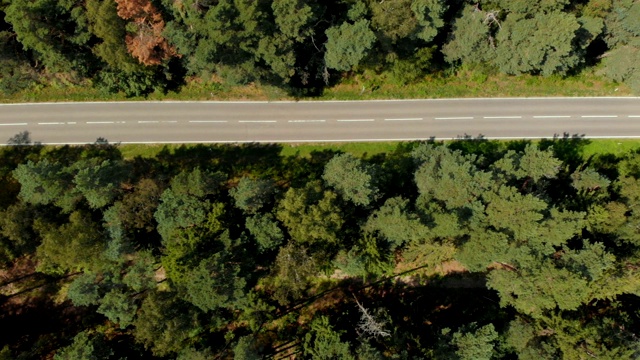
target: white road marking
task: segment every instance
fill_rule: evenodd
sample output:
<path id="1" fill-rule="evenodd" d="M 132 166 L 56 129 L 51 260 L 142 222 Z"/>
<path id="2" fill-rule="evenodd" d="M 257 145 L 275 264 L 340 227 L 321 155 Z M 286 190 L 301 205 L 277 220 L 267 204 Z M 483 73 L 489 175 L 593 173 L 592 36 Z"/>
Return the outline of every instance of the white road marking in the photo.
<path id="1" fill-rule="evenodd" d="M 324 120 L 290 120 L 287 122 L 292 123 L 321 123 L 326 121 Z"/>
<path id="2" fill-rule="evenodd" d="M 142 124 L 147 123 L 159 123 L 159 121 L 138 121 L 138 123 Z"/>
<path id="3" fill-rule="evenodd" d="M 239 123 L 275 123 L 278 121 L 274 120 L 240 120 Z"/>
<path id="4" fill-rule="evenodd" d="M 111 121 L 101 121 L 97 122 L 85 122 L 88 124 L 112 124 L 115 122 Z"/>
<path id="5" fill-rule="evenodd" d="M 619 116 L 615 115 L 583 115 L 580 117 L 585 118 L 616 118 Z"/>
<path id="6" fill-rule="evenodd" d="M 38 123 L 38 125 L 64 125 L 64 123 L 62 122 L 46 122 L 42 123 Z"/>
<path id="7" fill-rule="evenodd" d="M 24 126 L 28 124 L 26 123 L 8 123 L 4 124 L 0 124 L 0 126 Z"/>
<path id="8" fill-rule="evenodd" d="M 192 120 L 194 121 L 189 121 L 189 123 L 225 123 L 229 121 L 224 120 Z"/>
<path id="9" fill-rule="evenodd" d="M 436 117 L 435 120 L 468 120 L 473 119 L 473 117 Z"/>
<path id="10" fill-rule="evenodd" d="M 371 122 L 375 121 L 375 119 L 338 119 L 337 122 Z"/>
<path id="11" fill-rule="evenodd" d="M 566 115 L 546 115 L 542 116 L 533 116 L 533 118 L 543 119 L 546 118 L 569 118 L 572 116 Z"/>
<path id="12" fill-rule="evenodd" d="M 521 116 L 485 116 L 482 118 L 487 119 L 520 119 L 523 117 Z"/>
<path id="13" fill-rule="evenodd" d="M 640 118 L 640 115 L 630 115 L 627 117 L 632 118 Z"/>
<path id="14" fill-rule="evenodd" d="M 74 125 L 78 123 L 75 122 L 67 122 L 68 125 Z"/>
<path id="15" fill-rule="evenodd" d="M 419 121 L 424 119 L 422 118 L 386 118 L 383 120 L 388 121 Z"/>
<path id="16" fill-rule="evenodd" d="M 174 121 L 176 120 L 172 121 L 161 121 L 164 123 L 176 123 L 179 121 Z"/>

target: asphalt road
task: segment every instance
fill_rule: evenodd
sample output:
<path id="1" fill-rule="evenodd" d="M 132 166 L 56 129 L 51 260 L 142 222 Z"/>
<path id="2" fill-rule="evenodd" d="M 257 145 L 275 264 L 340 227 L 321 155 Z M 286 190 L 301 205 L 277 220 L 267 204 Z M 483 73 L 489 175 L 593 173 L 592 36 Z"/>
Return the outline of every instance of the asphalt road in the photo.
<path id="1" fill-rule="evenodd" d="M 508 98 L 504 99 L 448 99 L 434 100 L 321 102 L 162 102 L 74 103 L 14 104 L 0 104 L 0 143 L 6 144 L 11 137 L 23 131 L 29 131 L 32 140 L 47 144 L 72 144 L 93 142 L 100 137 L 112 142 L 132 143 L 284 142 L 377 141 L 389 140 L 450 139 L 466 135 L 494 138 L 532 138 L 551 137 L 565 133 L 590 137 L 629 138 L 640 137 L 640 98 Z"/>

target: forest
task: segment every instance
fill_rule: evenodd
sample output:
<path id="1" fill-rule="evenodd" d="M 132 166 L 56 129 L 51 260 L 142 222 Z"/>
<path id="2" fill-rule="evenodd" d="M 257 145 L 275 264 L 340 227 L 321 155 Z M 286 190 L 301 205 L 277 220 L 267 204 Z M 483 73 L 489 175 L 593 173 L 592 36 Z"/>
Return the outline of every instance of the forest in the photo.
<path id="1" fill-rule="evenodd" d="M 1 0 L 0 5 L 0 93 L 11 94 L 24 89 L 45 86 L 63 87 L 86 83 L 106 93 L 118 93 L 139 97 L 155 92 L 177 91 L 189 82 L 239 84 L 259 83 L 277 87 L 294 96 L 307 97 L 322 94 L 323 90 L 364 71 L 382 75 L 379 80 L 401 85 L 422 81 L 426 74 L 448 74 L 459 69 L 474 69 L 481 74 L 537 75 L 565 77 L 588 70 L 613 81 L 626 84 L 640 94 L 640 3 L 633 0 L 381 0 L 19 0 Z"/>
<path id="2" fill-rule="evenodd" d="M 238 359 L 602 359 L 634 359 L 640 357 L 640 227 L 640 150 L 618 155 L 582 155 L 589 139 L 567 135 L 540 141 L 489 141 L 479 137 L 443 142 L 400 142 L 393 151 L 360 156 L 337 150 L 316 150 L 307 155 L 282 155 L 282 145 L 270 144 L 163 146 L 152 156 L 124 156 L 119 145 L 100 139 L 87 146 L 17 146 L 0 148 L 0 330 L 0 359 Z M 15 136 L 14 143 L 30 144 L 28 132 Z"/>

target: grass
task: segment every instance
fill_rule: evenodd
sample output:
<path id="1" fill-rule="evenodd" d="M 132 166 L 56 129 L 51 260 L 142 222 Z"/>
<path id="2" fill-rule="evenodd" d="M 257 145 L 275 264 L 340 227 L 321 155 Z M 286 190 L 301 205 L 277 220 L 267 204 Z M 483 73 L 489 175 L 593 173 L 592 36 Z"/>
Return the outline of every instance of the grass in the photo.
<path id="1" fill-rule="evenodd" d="M 325 89 L 321 96 L 309 98 L 295 98 L 284 90 L 270 85 L 252 84 L 241 86 L 233 86 L 217 83 L 205 83 L 195 80 L 190 81 L 177 92 L 160 93 L 156 92 L 144 97 L 127 98 L 122 94 L 108 94 L 91 87 L 89 81 L 83 85 L 65 85 L 55 84 L 51 86 L 39 85 L 2 98 L 0 102 L 47 102 L 80 101 L 169 100 L 259 100 L 263 101 L 288 100 L 351 100 L 480 97 L 530 97 L 553 96 L 627 96 L 632 94 L 627 86 L 610 81 L 596 75 L 594 69 L 577 75 L 563 78 L 555 76 L 547 77 L 527 75 L 513 76 L 501 74 L 488 74 L 478 71 L 460 70 L 454 74 L 437 73 L 426 76 L 420 81 L 413 84 L 394 84 L 386 74 L 377 74 L 365 71 L 344 79 L 339 84 Z"/>
<path id="2" fill-rule="evenodd" d="M 347 152 L 360 157 L 366 157 L 378 154 L 393 152 L 397 147 L 400 142 L 350 142 L 348 143 L 320 143 L 298 144 L 281 144 L 282 148 L 280 154 L 281 156 L 286 157 L 292 156 L 309 157 L 312 152 L 325 150 Z M 153 145 L 147 144 L 125 144 L 118 147 L 122 155 L 126 159 L 131 159 L 137 157 L 148 158 L 152 158 L 165 149 L 172 153 L 178 148 L 184 146 L 188 147 L 197 145 L 162 144 Z"/>
<path id="3" fill-rule="evenodd" d="M 325 150 L 347 152 L 359 157 L 369 157 L 373 155 L 384 153 L 389 153 L 395 151 L 402 142 L 351 142 L 347 143 L 319 143 L 297 144 L 281 144 L 281 148 L 280 155 L 284 157 L 294 156 L 305 157 L 309 157 L 312 152 Z M 582 148 L 582 155 L 585 160 L 594 155 L 602 155 L 609 154 L 617 156 L 621 156 L 635 150 L 640 150 L 640 139 L 589 139 L 588 143 Z M 185 146 L 189 147 L 191 145 L 163 144 L 154 145 L 142 144 L 127 144 L 125 145 L 120 145 L 119 148 L 124 158 L 129 159 L 136 157 L 153 158 L 164 149 L 166 149 L 172 152 L 179 147 Z"/>
<path id="4" fill-rule="evenodd" d="M 586 159 L 594 155 L 598 155 L 611 154 L 616 156 L 620 156 L 628 153 L 632 151 L 640 149 L 640 140 L 636 139 L 592 139 L 583 149 L 582 156 Z"/>

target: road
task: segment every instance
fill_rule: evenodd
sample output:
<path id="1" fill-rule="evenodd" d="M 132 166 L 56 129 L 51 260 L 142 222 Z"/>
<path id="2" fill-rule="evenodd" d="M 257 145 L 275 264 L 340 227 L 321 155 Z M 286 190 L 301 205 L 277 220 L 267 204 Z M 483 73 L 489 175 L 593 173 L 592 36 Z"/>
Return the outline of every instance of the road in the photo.
<path id="1" fill-rule="evenodd" d="M 7 143 L 8 139 L 20 132 L 29 131 L 32 140 L 47 144 L 74 144 L 94 142 L 99 136 L 111 142 L 130 143 L 293 142 L 367 141 L 434 139 L 450 139 L 466 135 L 494 138 L 532 138 L 549 137 L 564 133 L 583 135 L 587 137 L 640 138 L 640 98 L 509 98 L 505 99 L 460 99 L 340 102 L 143 102 L 83 103 L 0 104 L 0 143 Z"/>

